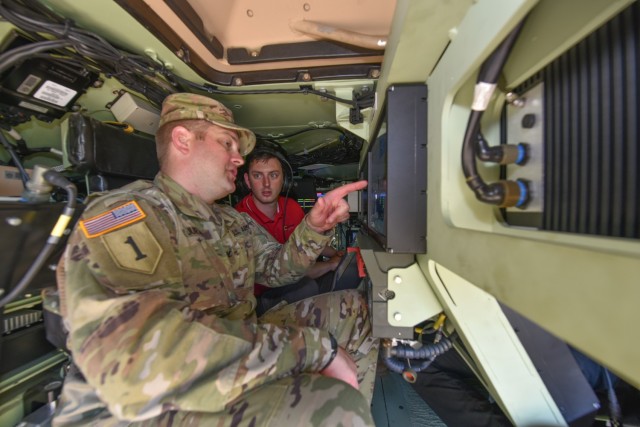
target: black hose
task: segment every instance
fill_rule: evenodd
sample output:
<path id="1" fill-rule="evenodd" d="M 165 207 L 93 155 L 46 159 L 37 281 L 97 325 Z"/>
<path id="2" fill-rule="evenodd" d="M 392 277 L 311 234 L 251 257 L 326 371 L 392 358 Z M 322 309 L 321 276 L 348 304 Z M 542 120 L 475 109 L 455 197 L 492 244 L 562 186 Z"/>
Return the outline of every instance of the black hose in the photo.
<path id="1" fill-rule="evenodd" d="M 12 49 L 0 55 L 0 74 L 3 72 L 16 62 L 27 58 L 37 53 L 73 45 L 70 41 L 64 40 L 55 40 L 53 41 L 48 41 L 38 42 Z"/>
<path id="2" fill-rule="evenodd" d="M 74 213 L 76 205 L 76 199 L 77 191 L 75 185 L 58 173 L 52 170 L 48 170 L 44 175 L 45 179 L 52 184 L 66 190 L 68 198 L 67 203 L 64 209 L 52 231 L 46 243 L 28 270 L 18 284 L 6 295 L 0 301 L 0 309 L 9 303 L 27 288 L 46 261 L 51 255 L 58 243 Z"/>
<path id="3" fill-rule="evenodd" d="M 414 373 L 418 373 L 429 367 L 438 356 L 451 349 L 453 345 L 450 339 L 444 337 L 437 343 L 431 343 L 417 349 L 405 344 L 401 344 L 391 347 L 383 347 L 382 358 L 386 366 L 393 372 L 402 374 L 405 379 L 410 382 L 415 382 L 415 377 Z"/>
<path id="4" fill-rule="evenodd" d="M 471 189 L 477 194 L 480 189 L 487 186 L 477 172 L 476 159 L 474 147 L 477 136 L 480 130 L 480 120 L 483 112 L 472 110 L 469 118 L 464 136 L 462 152 L 462 168 L 468 184 Z"/>
<path id="5" fill-rule="evenodd" d="M 410 369 L 417 373 L 421 372 L 430 366 L 434 359 L 427 359 L 423 360 L 415 359 L 410 362 L 409 359 L 401 359 L 393 357 L 383 358 L 384 364 L 388 367 L 390 371 L 401 374 Z"/>
<path id="6" fill-rule="evenodd" d="M 443 337 L 439 342 L 425 345 L 417 349 L 405 344 L 399 344 L 390 349 L 390 355 L 403 359 L 433 359 L 451 349 L 453 345 L 449 338 Z"/>
<path id="7" fill-rule="evenodd" d="M 494 51 L 483 63 L 479 72 L 476 86 L 477 92 L 464 136 L 461 157 L 462 168 L 467 184 L 475 194 L 477 199 L 485 203 L 497 205 L 501 207 L 517 206 L 522 207 L 527 203 L 529 196 L 528 186 L 523 180 L 511 181 L 502 181 L 495 183 L 487 184 L 478 173 L 476 162 L 476 146 L 480 133 L 480 123 L 485 107 L 485 102 L 475 102 L 480 98 L 484 97 L 486 101 L 490 95 L 482 92 L 491 92 L 497 81 L 509 54 L 523 26 L 523 21 L 516 26 Z"/>
<path id="8" fill-rule="evenodd" d="M 477 81 L 493 84 L 496 83 L 513 46 L 525 22 L 521 21 L 507 36 L 500 44 L 483 63 L 479 72 Z"/>
<path id="9" fill-rule="evenodd" d="M 488 185 L 479 174 L 477 170 L 476 160 L 475 145 L 480 128 L 480 119 L 483 112 L 472 110 L 468 123 L 464 139 L 462 153 L 462 167 L 466 180 L 467 184 L 475 194 L 477 199 L 483 202 L 496 205 L 502 205 L 506 197 L 505 192 L 505 187 L 496 183 Z"/>

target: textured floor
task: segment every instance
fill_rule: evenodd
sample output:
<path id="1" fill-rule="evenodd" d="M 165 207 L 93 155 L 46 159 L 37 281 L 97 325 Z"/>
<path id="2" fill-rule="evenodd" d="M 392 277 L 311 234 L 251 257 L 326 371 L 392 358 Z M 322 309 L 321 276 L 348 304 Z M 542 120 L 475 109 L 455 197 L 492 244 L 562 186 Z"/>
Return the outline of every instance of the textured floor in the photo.
<path id="1" fill-rule="evenodd" d="M 385 372 L 377 376 L 372 403 L 372 414 L 377 427 L 447 427 L 442 421 L 399 374 Z"/>

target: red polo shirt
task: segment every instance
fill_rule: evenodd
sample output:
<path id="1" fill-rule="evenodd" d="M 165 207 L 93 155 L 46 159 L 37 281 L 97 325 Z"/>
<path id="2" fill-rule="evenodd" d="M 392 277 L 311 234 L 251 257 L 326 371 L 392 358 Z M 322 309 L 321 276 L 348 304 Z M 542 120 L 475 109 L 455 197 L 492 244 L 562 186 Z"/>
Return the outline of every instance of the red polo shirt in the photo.
<path id="1" fill-rule="evenodd" d="M 285 198 L 279 195 L 278 204 L 278 208 L 273 220 L 258 209 L 251 194 L 249 194 L 242 199 L 234 208 L 240 212 L 244 212 L 248 214 L 259 224 L 264 228 L 281 244 L 285 242 L 297 226 L 303 219 L 305 215 L 303 210 L 297 202 L 290 198 Z M 257 297 L 269 288 L 256 283 L 254 292 Z M 284 234 L 283 232 L 283 221 L 287 221 L 284 227 Z"/>
<path id="2" fill-rule="evenodd" d="M 234 208 L 240 212 L 244 212 L 248 214 L 259 224 L 264 228 L 280 243 L 284 243 L 297 226 L 304 218 L 304 212 L 298 203 L 292 199 L 279 196 L 277 212 L 273 220 L 258 209 L 252 196 L 249 194 L 240 201 Z M 287 221 L 284 227 L 284 235 L 283 232 L 283 221 Z M 285 204 L 286 199 L 286 209 L 284 208 Z"/>

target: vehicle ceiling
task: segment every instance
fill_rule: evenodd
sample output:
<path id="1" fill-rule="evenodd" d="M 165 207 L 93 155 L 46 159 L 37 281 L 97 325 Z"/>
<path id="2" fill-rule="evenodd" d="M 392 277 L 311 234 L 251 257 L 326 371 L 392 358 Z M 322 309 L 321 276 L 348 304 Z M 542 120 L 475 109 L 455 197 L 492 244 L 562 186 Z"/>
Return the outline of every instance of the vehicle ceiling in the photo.
<path id="1" fill-rule="evenodd" d="M 90 4 L 68 0 L 43 0 L 42 2 L 77 26 L 98 34 L 120 49 L 145 56 L 184 81 L 193 83 L 177 88 L 210 94 L 232 108 L 237 122 L 278 143 L 287 151 L 295 167 L 303 167 L 316 177 L 343 180 L 355 179 L 363 146 L 369 138 L 387 87 L 390 83 L 424 82 L 448 43 L 452 32 L 473 2 L 469 0 L 442 1 L 434 0 L 272 0 L 268 2 L 205 0 L 93 0 Z M 103 89 L 89 89 L 81 107 L 101 120 L 112 120 L 104 106 L 114 100 L 114 95 L 122 86 L 108 78 Z M 410 30 L 414 21 L 430 27 L 429 37 L 425 38 L 423 33 Z"/>

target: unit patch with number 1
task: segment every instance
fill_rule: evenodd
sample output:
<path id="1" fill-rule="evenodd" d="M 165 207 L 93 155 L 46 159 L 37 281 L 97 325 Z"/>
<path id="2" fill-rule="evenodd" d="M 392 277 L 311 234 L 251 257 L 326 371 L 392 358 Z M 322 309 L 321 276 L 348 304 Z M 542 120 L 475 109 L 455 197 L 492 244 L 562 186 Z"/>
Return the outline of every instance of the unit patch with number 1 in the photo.
<path id="1" fill-rule="evenodd" d="M 146 274 L 154 274 L 163 253 L 162 248 L 145 223 L 140 221 L 146 218 L 147 216 L 136 201 L 130 201 L 106 212 L 79 222 L 80 227 L 87 238 L 91 239 L 99 237 L 102 241 L 114 263 L 121 269 Z"/>

